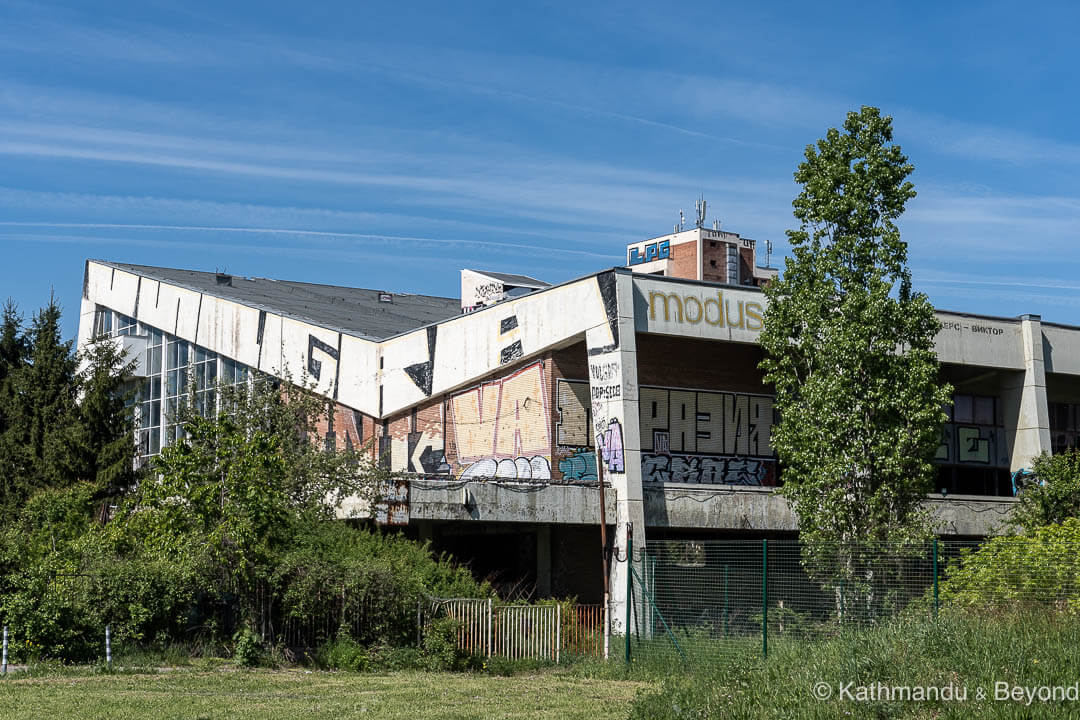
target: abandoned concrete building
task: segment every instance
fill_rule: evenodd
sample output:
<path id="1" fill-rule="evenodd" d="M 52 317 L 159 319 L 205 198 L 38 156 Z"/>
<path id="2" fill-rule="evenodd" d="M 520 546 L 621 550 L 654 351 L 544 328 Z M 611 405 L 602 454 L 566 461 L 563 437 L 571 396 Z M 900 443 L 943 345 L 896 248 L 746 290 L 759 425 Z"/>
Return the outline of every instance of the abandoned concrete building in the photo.
<path id="1" fill-rule="evenodd" d="M 478 575 L 497 573 L 532 585 L 539 595 L 575 595 L 584 602 L 598 602 L 601 594 L 598 469 L 606 480 L 606 519 L 615 548 L 623 548 L 631 524 L 636 548 L 654 538 L 776 537 L 795 533 L 797 520 L 773 489 L 781 480 L 770 439 L 774 403 L 758 369 L 764 300 L 759 286 L 777 271 L 757 266 L 756 242 L 727 231 L 699 227 L 628 245 L 624 265 L 553 286 L 523 275 L 463 270 L 460 298 L 436 297 L 90 260 L 86 263 L 79 337 L 80 347 L 97 335 L 112 335 L 136 358 L 140 383 L 138 444 L 141 457 L 151 457 L 177 436 L 171 412 L 190 381 L 200 393 L 220 382 L 240 382 L 252 372 L 310 378 L 336 409 L 324 430 L 329 441 L 367 447 L 407 480 L 381 519 L 470 562 Z M 1002 522 L 1013 502 L 1010 475 L 1038 453 L 1075 445 L 1080 428 L 1080 328 L 1042 322 L 1038 316 L 986 317 L 942 311 L 937 347 L 943 375 L 957 390 L 938 454 L 938 491 L 927 498 L 948 536 L 982 537 Z M 614 562 L 611 571 L 613 617 L 620 617 L 626 563 Z"/>

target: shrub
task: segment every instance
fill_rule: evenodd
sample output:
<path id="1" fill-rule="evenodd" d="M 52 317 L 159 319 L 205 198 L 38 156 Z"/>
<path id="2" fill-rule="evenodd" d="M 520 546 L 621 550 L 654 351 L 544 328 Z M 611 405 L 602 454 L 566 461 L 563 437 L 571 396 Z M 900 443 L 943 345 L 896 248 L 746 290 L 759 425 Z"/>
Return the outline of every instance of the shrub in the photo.
<path id="1" fill-rule="evenodd" d="M 1034 603 L 1051 605 L 1058 609 L 1073 612 L 1080 611 L 1080 552 L 1080 519 L 1070 518 L 1059 524 L 1035 528 L 1027 535 L 1011 535 L 992 538 L 974 551 L 965 553 L 946 573 L 946 578 L 940 585 L 941 599 L 960 606 L 987 606 L 1020 605 Z"/>
<path id="2" fill-rule="evenodd" d="M 430 670 L 449 670 L 458 668 L 461 657 L 457 648 L 456 637 L 460 623 L 452 618 L 443 617 L 432 620 L 425 626 L 422 643 L 422 650 Z"/>
<path id="3" fill-rule="evenodd" d="M 233 637 L 234 644 L 233 655 L 236 664 L 246 667 L 254 667 L 262 664 L 265 657 L 265 652 L 260 639 L 256 633 L 246 626 L 236 632 Z"/>
<path id="4" fill-rule="evenodd" d="M 362 672 L 369 669 L 371 665 L 369 654 L 366 648 L 355 641 L 345 633 L 340 633 L 336 638 L 320 646 L 317 650 L 315 656 L 316 664 L 322 669 L 343 670 L 354 672 Z"/>

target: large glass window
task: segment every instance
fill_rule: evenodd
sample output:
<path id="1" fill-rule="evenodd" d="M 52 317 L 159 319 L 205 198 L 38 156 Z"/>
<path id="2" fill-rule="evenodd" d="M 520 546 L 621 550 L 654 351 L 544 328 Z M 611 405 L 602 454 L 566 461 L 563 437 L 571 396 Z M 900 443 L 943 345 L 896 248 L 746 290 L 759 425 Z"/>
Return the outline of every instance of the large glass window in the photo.
<path id="1" fill-rule="evenodd" d="M 1000 401 L 993 395 L 954 394 L 952 406 L 946 408 L 948 420 L 943 429 L 942 438 L 936 457 L 939 467 L 938 489 L 950 493 L 985 495 L 1003 495 L 1012 493 L 1009 478 L 1009 457 L 1003 424 L 1003 413 Z"/>
<path id="2" fill-rule="evenodd" d="M 112 318 L 113 314 L 111 310 L 98 305 L 95 310 L 93 333 L 93 337 L 98 337 L 107 336 L 112 334 Z"/>
<path id="3" fill-rule="evenodd" d="M 148 339 L 145 359 L 147 378 L 139 384 L 136 397 L 138 454 L 142 460 L 158 454 L 163 447 L 184 436 L 183 425 L 177 422 L 179 412 L 191 398 L 200 414 L 211 415 L 219 410 L 216 390 L 217 384 L 230 385 L 249 381 L 251 369 L 238 362 L 144 324 L 126 315 L 98 306 L 95 311 L 94 333 L 105 335 L 146 335 Z"/>

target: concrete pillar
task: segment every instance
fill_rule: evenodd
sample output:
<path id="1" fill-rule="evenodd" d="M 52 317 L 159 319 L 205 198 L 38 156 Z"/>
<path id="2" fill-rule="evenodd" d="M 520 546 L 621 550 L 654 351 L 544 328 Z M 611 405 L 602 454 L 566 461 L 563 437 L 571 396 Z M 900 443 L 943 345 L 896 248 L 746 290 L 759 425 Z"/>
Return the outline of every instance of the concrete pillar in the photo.
<path id="1" fill-rule="evenodd" d="M 1012 471 L 1029 467 L 1032 459 L 1043 451 L 1049 452 L 1051 448 L 1041 325 L 1041 318 L 1037 315 L 1024 315 L 1020 317 L 1025 370 L 1002 383 L 1002 397 L 1007 432 L 1011 435 L 1010 467 Z"/>
<path id="2" fill-rule="evenodd" d="M 551 537 L 551 526 L 547 524 L 541 524 L 536 526 L 536 573 L 537 581 L 536 586 L 537 594 L 542 598 L 552 597 L 552 590 Z"/>
<path id="3" fill-rule="evenodd" d="M 612 633 L 623 634 L 626 628 L 627 612 L 627 530 L 632 524 L 634 556 L 640 557 L 646 545 L 641 465 L 636 344 L 634 321 L 632 275 L 614 272 L 598 277 L 608 314 L 609 323 L 591 328 L 586 332 L 590 385 L 590 397 L 598 466 L 602 465 L 604 479 L 615 491 L 615 534 L 613 541 L 615 551 L 609 569 L 609 602 Z"/>

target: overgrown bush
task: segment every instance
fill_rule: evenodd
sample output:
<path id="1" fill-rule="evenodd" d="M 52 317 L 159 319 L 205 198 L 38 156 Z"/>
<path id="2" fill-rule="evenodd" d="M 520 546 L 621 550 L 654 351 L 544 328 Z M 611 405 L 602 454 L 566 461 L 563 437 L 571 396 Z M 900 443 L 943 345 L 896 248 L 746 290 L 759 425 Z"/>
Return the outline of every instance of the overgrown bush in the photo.
<path id="1" fill-rule="evenodd" d="M 447 670 L 458 669 L 461 663 L 462 657 L 457 647 L 456 638 L 460 623 L 455 619 L 448 617 L 442 617 L 430 620 L 424 628 L 422 643 L 422 649 L 430 670 Z"/>
<path id="2" fill-rule="evenodd" d="M 265 657 L 265 652 L 261 640 L 257 634 L 245 625 L 233 635 L 233 658 L 237 665 L 245 667 L 255 667 L 261 665 Z"/>
<path id="3" fill-rule="evenodd" d="M 1032 529 L 1047 525 L 1060 523 L 1067 519 L 1080 516 L 1080 449 L 1072 448 L 1058 454 L 1043 453 L 1033 458 L 1030 471 L 1034 481 L 1028 482 L 1019 495 L 1019 501 L 1012 514 L 1011 523 L 1019 528 Z"/>
<path id="4" fill-rule="evenodd" d="M 367 670 L 372 666 L 368 650 L 354 640 L 346 633 L 341 633 L 336 638 L 320 646 L 316 651 L 314 658 L 317 666 L 324 669 L 341 670 L 360 672 Z"/>
<path id="5" fill-rule="evenodd" d="M 1032 529 L 1027 535 L 1012 535 L 996 537 L 985 542 L 976 550 L 964 553 L 946 572 L 945 580 L 941 582 L 940 591 L 943 600 L 956 605 L 982 607 L 1042 604 L 1075 613 L 1080 611 L 1080 519 L 1070 518 L 1060 523 Z"/>

